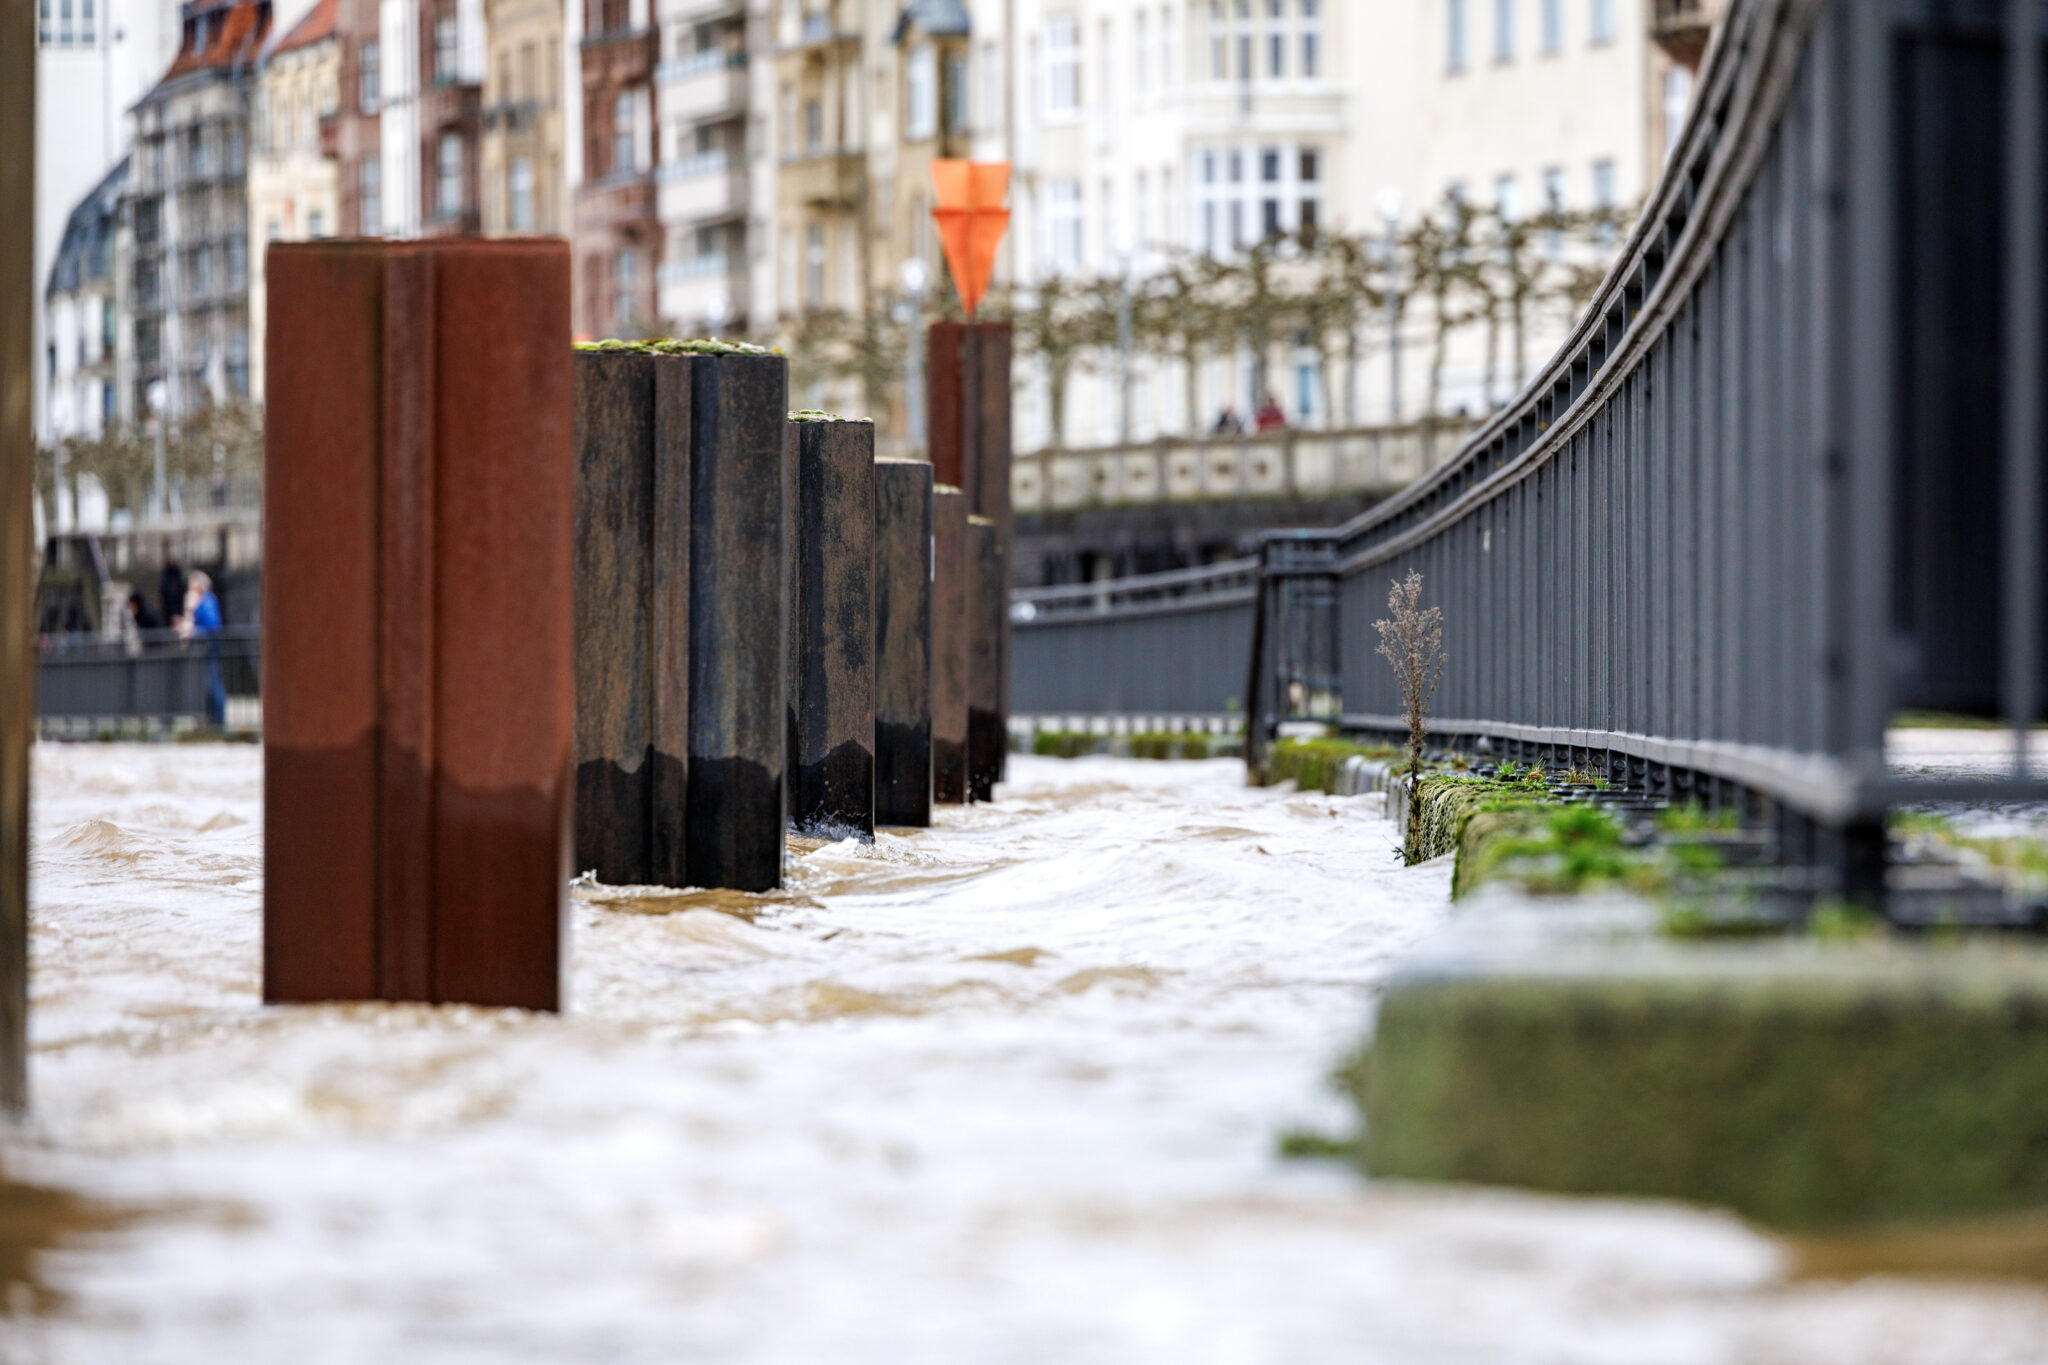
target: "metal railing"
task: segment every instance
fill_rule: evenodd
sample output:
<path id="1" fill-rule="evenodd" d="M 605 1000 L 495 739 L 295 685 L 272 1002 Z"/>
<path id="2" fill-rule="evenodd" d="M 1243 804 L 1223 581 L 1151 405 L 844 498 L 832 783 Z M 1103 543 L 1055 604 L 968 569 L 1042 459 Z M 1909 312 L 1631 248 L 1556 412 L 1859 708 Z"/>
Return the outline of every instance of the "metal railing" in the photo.
<path id="1" fill-rule="evenodd" d="M 1569 341 L 1535 381 L 1442 467 L 1340 529 L 1269 536 L 1262 547 L 1249 709 L 1253 765 L 1284 721 L 1335 718 L 1351 733 L 1394 735 L 1401 709 L 1392 673 L 1375 653 L 1390 580 L 1422 572 L 1426 603 L 1444 608 L 1449 662 L 1432 730 L 1447 745 L 1591 768 L 1662 797 L 1738 803 L 1778 821 L 1787 851 L 1857 895 L 1882 889 L 1886 813 L 1897 801 L 2048 799 L 2026 756 L 2027 723 L 2042 714 L 2039 528 L 2044 512 L 2042 478 L 2041 9 L 2031 0 L 1954 7 L 1935 0 L 1736 0 L 1702 79 L 1695 113 L 1623 254 Z M 1886 722 L 1906 707 L 2002 716 L 2014 726 L 2010 777 L 1905 781 L 1885 766 Z M 1095 687 L 1096 706 L 1067 697 L 1065 712 L 1114 711 L 1131 672 L 1154 666 L 1207 675 L 1228 667 L 1193 630 L 1169 640 L 1137 612 L 1126 647 L 1112 609 L 1100 613 L 1069 692 Z M 1020 621 L 1014 651 L 1020 681 L 1051 643 Z M 1093 586 L 1110 603 L 1142 598 L 1141 580 Z"/>
<path id="2" fill-rule="evenodd" d="M 59 635 L 45 637 L 37 656 L 36 718 L 46 731 L 91 733 L 98 727 L 116 727 L 137 722 L 165 726 L 221 720 L 212 707 L 223 703 L 231 715 L 249 712 L 248 702 L 260 697 L 261 651 L 260 628 L 231 627 L 208 639 L 185 641 L 168 631 L 149 631 L 123 638 Z M 209 695 L 217 677 L 221 695 L 210 703 Z"/>

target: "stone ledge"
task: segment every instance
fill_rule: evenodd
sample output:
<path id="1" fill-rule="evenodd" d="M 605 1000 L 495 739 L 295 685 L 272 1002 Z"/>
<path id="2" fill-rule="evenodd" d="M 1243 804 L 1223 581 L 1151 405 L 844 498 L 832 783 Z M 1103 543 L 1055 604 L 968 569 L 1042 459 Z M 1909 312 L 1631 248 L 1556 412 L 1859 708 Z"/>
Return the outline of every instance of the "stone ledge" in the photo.
<path id="1" fill-rule="evenodd" d="M 2048 1207 L 2048 951 L 2033 948 L 1864 946 L 1782 943 L 1714 947 L 1653 942 L 1643 909 L 1619 903 L 1513 910 L 1498 896 L 1414 960 L 1387 988 L 1370 1050 L 1345 1079 L 1368 1120 L 1362 1159 L 1373 1176 L 1511 1185 L 1570 1194 L 1664 1197 L 1723 1205 L 1778 1228 L 1825 1229 L 1933 1222 Z"/>

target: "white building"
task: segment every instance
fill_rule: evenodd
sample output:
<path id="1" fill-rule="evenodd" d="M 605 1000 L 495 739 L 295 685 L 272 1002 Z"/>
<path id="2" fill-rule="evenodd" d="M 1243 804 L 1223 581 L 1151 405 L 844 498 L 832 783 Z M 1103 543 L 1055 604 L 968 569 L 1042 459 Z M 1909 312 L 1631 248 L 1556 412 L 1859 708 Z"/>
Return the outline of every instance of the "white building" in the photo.
<path id="1" fill-rule="evenodd" d="M 1447 193 L 1513 214 L 1637 203 L 1652 179 L 1649 0 L 978 0 L 974 12 L 976 155 L 1014 159 L 1013 230 L 998 277 L 1026 287 L 1048 276 L 1144 275 L 1178 251 L 1229 257 L 1272 233 L 1305 228 L 1381 234 L 1440 207 Z M 1329 424 L 1313 354 L 1283 343 L 1263 375 L 1243 351 L 1204 362 L 1192 414 L 1177 365 L 1139 362 L 1133 377 L 1131 427 L 1136 439 L 1203 425 L 1227 404 L 1246 414 L 1270 390 L 1295 424 Z M 1428 319 L 1411 307 L 1403 331 L 1402 402 L 1394 404 L 1386 363 L 1368 365 L 1360 407 L 1365 421 L 1420 414 L 1426 394 Z M 1104 366 L 1072 382 L 1064 438 L 1071 445 L 1115 441 L 1122 430 L 1121 375 Z M 1484 408 L 1482 344 L 1467 329 L 1446 359 L 1440 409 Z M 1050 443 L 1049 408 L 1042 381 L 1028 380 L 1017 418 L 1020 450 Z M 1563 319 L 1537 318 L 1525 345 L 1533 367 L 1563 338 Z M 1501 361 L 1493 398 L 1506 398 L 1511 364 Z"/>

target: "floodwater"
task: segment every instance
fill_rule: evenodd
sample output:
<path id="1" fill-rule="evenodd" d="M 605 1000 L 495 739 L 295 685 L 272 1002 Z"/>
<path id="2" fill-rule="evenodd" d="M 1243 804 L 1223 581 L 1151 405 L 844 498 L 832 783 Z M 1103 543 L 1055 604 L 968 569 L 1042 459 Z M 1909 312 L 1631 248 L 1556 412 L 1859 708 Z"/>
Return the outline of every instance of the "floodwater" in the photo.
<path id="1" fill-rule="evenodd" d="M 1239 765 L 1018 759 L 1002 800 L 874 845 L 800 843 L 788 892 L 759 898 L 578 889 L 568 1015 L 389 1006 L 259 1007 L 260 761 L 250 747 L 43 747 L 36 768 L 33 1125 L 0 1141 L 0 1168 L 33 1196 L 40 1252 L 0 1305 L 0 1362 L 786 1362 L 790 1365 L 1351 1365 L 1507 1362 L 1549 1365 L 1994 1365 L 2048 1357 L 2048 1295 L 2031 1282 L 1795 1276 L 1786 1249 L 1720 1214 L 1680 1208 L 1370 1184 L 1339 1165 L 1280 1161 L 1278 1133 L 1346 1123 L 1322 1078 L 1359 1031 L 1388 964 L 1446 915 L 1447 866 L 1396 867 L 1393 830 L 1363 800 L 1245 790 Z"/>

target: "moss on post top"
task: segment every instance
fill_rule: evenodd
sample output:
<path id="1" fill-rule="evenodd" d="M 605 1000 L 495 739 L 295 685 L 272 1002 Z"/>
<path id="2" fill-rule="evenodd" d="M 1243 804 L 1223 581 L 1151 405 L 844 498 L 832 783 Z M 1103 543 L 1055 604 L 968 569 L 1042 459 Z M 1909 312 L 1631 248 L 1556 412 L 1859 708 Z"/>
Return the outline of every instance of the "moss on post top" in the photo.
<path id="1" fill-rule="evenodd" d="M 794 423 L 850 423 L 872 425 L 874 420 L 869 417 L 850 416 L 812 409 L 790 411 L 787 419 Z"/>
<path id="2" fill-rule="evenodd" d="M 967 520 L 969 525 L 976 526 L 994 526 L 994 522 L 992 518 L 976 514 L 970 514 Z"/>
<path id="3" fill-rule="evenodd" d="M 782 350 L 749 343 L 711 339 L 664 339 L 627 340 L 609 339 L 592 342 L 574 342 L 574 349 L 579 352 L 659 355 L 756 356 L 783 355 Z"/>
<path id="4" fill-rule="evenodd" d="M 961 486 L 936 481 L 934 488 L 936 493 L 964 494 L 964 490 Z"/>

